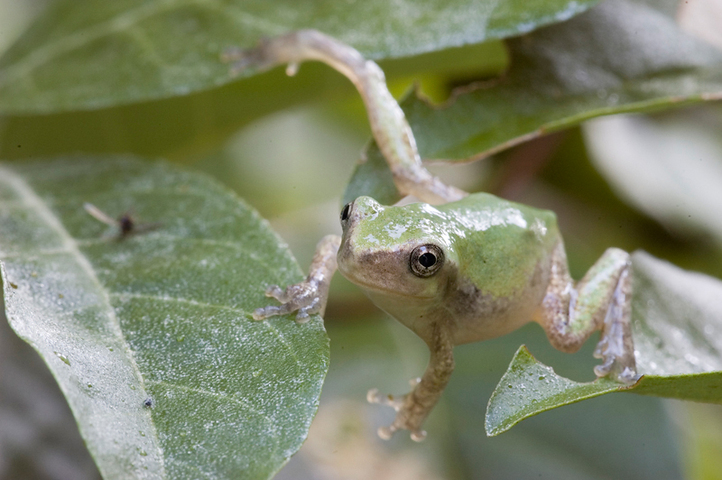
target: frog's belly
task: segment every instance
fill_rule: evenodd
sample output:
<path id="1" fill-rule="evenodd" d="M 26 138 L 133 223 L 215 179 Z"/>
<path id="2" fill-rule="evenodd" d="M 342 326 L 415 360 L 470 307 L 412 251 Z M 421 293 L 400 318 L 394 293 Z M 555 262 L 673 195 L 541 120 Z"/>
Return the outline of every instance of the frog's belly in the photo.
<path id="1" fill-rule="evenodd" d="M 458 344 L 475 342 L 495 338 L 510 333 L 531 321 L 537 304 L 516 303 L 503 300 L 489 300 L 480 304 L 474 313 L 467 313 L 454 316 L 454 343 Z"/>
<path id="2" fill-rule="evenodd" d="M 471 285 L 463 286 L 459 288 L 446 309 L 454 319 L 454 344 L 470 343 L 495 338 L 511 332 L 531 321 L 545 295 L 549 277 L 537 270 L 530 280 L 528 284 L 513 295 L 508 297 L 498 298 L 484 292 Z"/>

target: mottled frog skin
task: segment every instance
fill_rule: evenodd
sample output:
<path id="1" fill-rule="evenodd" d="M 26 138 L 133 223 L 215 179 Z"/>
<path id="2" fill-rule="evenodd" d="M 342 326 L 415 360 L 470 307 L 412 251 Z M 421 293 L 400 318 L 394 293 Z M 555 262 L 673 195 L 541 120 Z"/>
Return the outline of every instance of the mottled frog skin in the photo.
<path id="1" fill-rule="evenodd" d="M 399 207 L 384 207 L 368 197 L 358 198 L 349 209 L 348 217 L 343 223 L 344 234 L 338 254 L 338 269 L 344 276 L 362 288 L 375 304 L 426 340 L 431 326 L 435 322 L 447 322 L 452 332 L 451 339 L 454 344 L 474 342 L 497 337 L 513 331 L 530 320 L 541 304 L 548 287 L 553 250 L 561 242 L 554 213 L 512 203 L 484 193 L 476 193 L 459 201 L 435 207 L 420 203 Z M 431 245 L 439 250 L 426 254 L 438 256 L 435 266 L 439 268 L 428 276 L 419 276 L 409 267 L 413 250 Z"/>

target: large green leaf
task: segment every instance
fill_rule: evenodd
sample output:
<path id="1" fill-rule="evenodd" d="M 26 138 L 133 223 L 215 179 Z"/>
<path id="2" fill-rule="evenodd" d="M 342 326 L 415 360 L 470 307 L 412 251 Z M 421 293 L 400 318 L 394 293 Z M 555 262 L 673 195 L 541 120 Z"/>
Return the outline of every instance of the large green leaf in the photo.
<path id="1" fill-rule="evenodd" d="M 262 322 L 251 321 L 250 312 L 268 301 L 263 294 L 264 284 L 296 282 L 303 276 L 289 252 L 255 212 L 229 192 L 204 177 L 173 169 L 166 165 L 116 157 L 103 159 L 71 158 L 0 167 L 0 255 L 8 321 L 16 332 L 36 349 L 48 365 L 69 402 L 86 443 L 105 478 L 269 478 L 301 446 L 315 411 L 328 363 L 328 340 L 319 316 L 303 326 L 286 317 Z M 119 239 L 117 229 L 98 222 L 82 209 L 86 201 L 113 215 L 132 209 L 142 222 L 162 222 L 157 228 Z"/>
<path id="2" fill-rule="evenodd" d="M 410 1 L 402 5 L 384 0 L 370 0 L 359 2 L 277 0 L 272 2 L 241 0 L 169 0 L 150 2 L 143 0 L 88 0 L 81 3 L 71 0 L 63 0 L 50 9 L 0 60 L 0 113 L 36 113 L 95 108 L 185 94 L 222 85 L 232 80 L 228 67 L 219 61 L 221 53 L 230 46 L 251 47 L 263 36 L 272 36 L 303 28 L 316 28 L 354 46 L 371 59 L 406 56 L 523 33 L 542 25 L 565 20 L 586 9 L 599 0 L 547 0 L 533 4 L 520 0 L 485 1 L 459 0 L 436 0 L 424 3 L 422 8 Z"/>
<path id="3" fill-rule="evenodd" d="M 618 384 L 606 379 L 600 379 L 590 383 L 579 383 L 559 376 L 550 368 L 535 360 L 524 347 L 520 349 L 492 395 L 487 411 L 486 428 L 489 435 L 502 433 L 523 419 L 554 408 L 615 391 L 630 391 L 635 393 L 712 403 L 722 404 L 722 302 L 722 281 L 705 275 L 685 271 L 642 252 L 635 252 L 632 257 L 634 285 L 632 323 L 638 372 L 644 376 L 632 386 Z"/>
<path id="4" fill-rule="evenodd" d="M 592 117 L 624 112 L 640 112 L 673 107 L 691 103 L 722 98 L 722 53 L 711 46 L 682 32 L 673 18 L 640 0 L 610 0 L 567 22 L 551 26 L 508 42 L 511 58 L 511 67 L 507 75 L 495 82 L 464 89 L 440 109 L 412 94 L 402 103 L 423 158 L 465 161 L 481 158 L 543 134 L 567 128 Z M 359 164 L 346 196 L 347 200 L 373 185 L 367 194 L 388 191 L 389 186 L 373 186 L 379 170 L 383 168 L 383 159 L 373 143 L 367 152 L 367 162 Z M 376 199 L 391 204 L 398 199 L 398 195 Z"/>

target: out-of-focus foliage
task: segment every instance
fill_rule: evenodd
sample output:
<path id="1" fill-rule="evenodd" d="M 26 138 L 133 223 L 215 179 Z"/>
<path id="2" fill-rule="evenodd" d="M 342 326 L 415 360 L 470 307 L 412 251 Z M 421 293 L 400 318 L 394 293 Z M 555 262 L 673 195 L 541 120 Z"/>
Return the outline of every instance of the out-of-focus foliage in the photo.
<path id="1" fill-rule="evenodd" d="M 703 110 L 690 110 L 673 115 L 641 116 L 620 116 L 599 119 L 588 124 L 584 128 L 593 161 L 621 197 L 678 235 L 708 235 L 722 243 L 722 209 L 709 207 L 722 204 L 722 164 L 719 160 L 722 156 L 722 108 L 717 105 Z"/>
<path id="2" fill-rule="evenodd" d="M 676 453 L 675 428 L 663 404 L 654 398 L 634 395 L 609 395 L 545 413 L 527 420 L 500 436 L 488 438 L 484 433 L 485 404 L 517 347 L 523 342 L 555 366 L 563 363 L 565 375 L 575 377 L 590 376 L 593 361 L 590 347 L 572 357 L 553 350 L 539 326 L 530 325 L 508 336 L 478 344 L 464 345 L 456 349 L 457 367 L 442 398 L 427 424 L 428 437 L 421 445 L 402 437 L 381 443 L 375 438 L 375 427 L 390 422 L 392 413 L 363 402 L 368 386 L 377 387 L 382 391 L 401 392 L 407 388 L 407 381 L 419 373 L 425 362 L 424 348 L 416 337 L 399 325 L 377 315 L 352 324 L 333 322 L 328 333 L 332 340 L 331 363 L 318 414 L 307 441 L 298 454 L 276 478 L 280 480 L 315 478 L 394 478 L 434 480 L 462 478 L 554 478 L 596 480 L 612 478 L 629 479 L 674 480 L 682 478 L 682 465 Z"/>

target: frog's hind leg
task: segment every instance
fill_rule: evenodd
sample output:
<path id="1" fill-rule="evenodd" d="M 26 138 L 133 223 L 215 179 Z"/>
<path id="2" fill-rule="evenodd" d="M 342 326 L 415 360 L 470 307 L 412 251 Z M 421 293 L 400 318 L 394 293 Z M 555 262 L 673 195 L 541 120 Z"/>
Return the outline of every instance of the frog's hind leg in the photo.
<path id="1" fill-rule="evenodd" d="M 408 394 L 398 397 L 390 395 L 380 395 L 377 389 L 373 389 L 368 392 L 367 399 L 370 403 L 376 403 L 390 406 L 395 409 L 397 413 L 391 426 L 379 428 L 378 433 L 381 438 L 388 439 L 399 429 L 410 430 L 413 441 L 420 441 L 425 438 L 426 432 L 422 430 L 421 426 L 439 399 L 450 378 L 454 368 L 453 344 L 448 330 L 448 326 L 442 323 L 436 323 L 433 328 L 431 340 L 427 342 L 430 350 L 430 357 L 428 366 L 423 376 L 412 381 L 413 389 Z"/>
<path id="2" fill-rule="evenodd" d="M 562 351 L 572 353 L 578 350 L 594 331 L 601 330 L 602 334 L 594 355 L 604 362 L 594 369 L 598 377 L 608 376 L 616 380 L 627 383 L 635 381 L 637 377 L 631 326 L 631 291 L 630 258 L 628 252 L 615 248 L 608 249 L 575 286 L 569 274 L 563 243 L 559 242 L 553 253 L 550 283 L 536 320 L 541 324 L 553 346 Z"/>
<path id="3" fill-rule="evenodd" d="M 233 62 L 233 71 L 238 72 L 247 68 L 266 70 L 277 65 L 288 64 L 287 73 L 293 75 L 302 61 L 313 60 L 324 62 L 347 77 L 356 87 L 364 101 L 373 135 L 390 168 L 396 185 L 400 192 L 406 195 L 413 195 L 425 202 L 436 204 L 458 200 L 466 196 L 466 192 L 444 183 L 428 171 L 421 162 L 414 136 L 403 111 L 388 90 L 383 72 L 375 62 L 366 59 L 354 48 L 315 30 L 301 30 L 281 36 L 263 40 L 258 47 L 249 50 L 231 49 L 225 52 L 223 59 L 228 62 Z"/>

